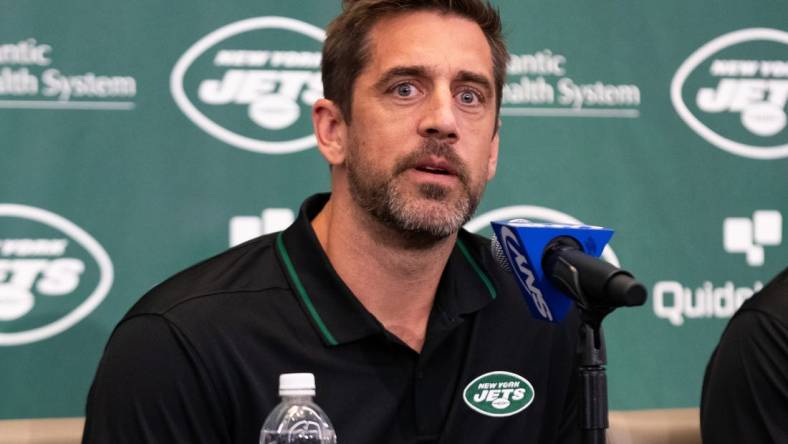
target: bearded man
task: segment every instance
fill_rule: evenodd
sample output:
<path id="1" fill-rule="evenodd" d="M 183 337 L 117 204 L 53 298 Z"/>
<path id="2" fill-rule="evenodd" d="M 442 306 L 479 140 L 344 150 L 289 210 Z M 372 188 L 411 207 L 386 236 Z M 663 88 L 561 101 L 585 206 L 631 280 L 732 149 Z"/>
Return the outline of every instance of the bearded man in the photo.
<path id="1" fill-rule="evenodd" d="M 192 267 L 161 284 L 140 300 L 114 331 L 99 368 L 88 400 L 85 442 L 179 442 L 234 443 L 256 442 L 263 420 L 278 401 L 277 378 L 280 373 L 312 372 L 318 383 L 317 401 L 332 420 L 340 443 L 579 443 L 575 362 L 576 317 L 559 326 L 531 319 L 513 277 L 499 270 L 489 252 L 489 240 L 462 230 L 497 167 L 501 94 L 508 59 L 497 10 L 482 0 L 345 0 L 342 13 L 329 26 L 323 52 L 322 70 L 325 98 L 314 103 L 312 116 L 319 150 L 331 167 L 331 193 L 307 198 L 295 223 L 283 232 L 260 237 Z"/>

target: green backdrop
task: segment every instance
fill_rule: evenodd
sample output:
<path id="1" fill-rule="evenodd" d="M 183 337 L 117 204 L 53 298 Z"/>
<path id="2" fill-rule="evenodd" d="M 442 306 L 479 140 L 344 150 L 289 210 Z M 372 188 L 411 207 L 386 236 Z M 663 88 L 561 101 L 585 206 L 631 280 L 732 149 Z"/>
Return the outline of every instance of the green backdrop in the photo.
<path id="1" fill-rule="evenodd" d="M 321 93 L 318 62 L 322 30 L 339 9 L 338 1 L 88 1 L 55 2 L 0 0 L 0 370 L 0 418 L 79 416 L 103 347 L 114 325 L 141 294 L 167 276 L 246 237 L 285 226 L 305 195 L 328 189 L 328 170 L 310 139 L 309 104 Z M 635 273 L 651 291 L 646 306 L 617 312 L 606 320 L 611 408 L 624 409 L 697 406 L 704 367 L 726 322 L 740 302 L 788 264 L 784 217 L 788 215 L 788 131 L 785 127 L 788 90 L 788 3 L 770 0 L 697 2 L 557 1 L 500 1 L 512 58 L 502 111 L 501 164 L 471 227 L 485 233 L 488 218 L 525 217 L 544 221 L 581 221 L 616 229 L 607 257 Z"/>

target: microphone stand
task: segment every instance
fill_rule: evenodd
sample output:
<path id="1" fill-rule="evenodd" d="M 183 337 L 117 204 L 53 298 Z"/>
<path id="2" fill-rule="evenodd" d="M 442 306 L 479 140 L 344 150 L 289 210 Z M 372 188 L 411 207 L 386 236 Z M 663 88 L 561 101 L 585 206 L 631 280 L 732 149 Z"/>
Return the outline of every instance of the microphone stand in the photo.
<path id="1" fill-rule="evenodd" d="M 546 246 L 541 259 L 546 278 L 560 291 L 574 300 L 578 309 L 581 322 L 576 353 L 579 359 L 578 374 L 582 398 L 580 418 L 584 444 L 606 444 L 606 430 L 608 426 L 608 399 L 606 369 L 606 350 L 601 325 L 604 318 L 618 307 L 643 305 L 647 297 L 646 288 L 634 279 L 632 274 L 585 253 L 580 243 L 576 238 L 567 235 L 554 238 Z M 496 240 L 493 244 L 493 255 L 498 258 L 504 257 L 503 264 L 508 256 L 502 255 L 502 247 Z"/>
<path id="2" fill-rule="evenodd" d="M 581 387 L 581 404 L 580 419 L 584 444 L 605 444 L 608 425 L 608 398 L 606 368 L 606 348 L 601 326 L 602 320 L 617 307 L 624 305 L 613 302 L 604 294 L 606 289 L 596 289 L 596 294 L 589 294 L 588 286 L 582 287 L 579 270 L 559 256 L 555 262 L 552 271 L 552 281 L 566 293 L 573 298 L 579 311 L 581 322 L 577 352 L 579 356 L 578 374 Z M 598 302 L 605 300 L 606 304 Z"/>
<path id="3" fill-rule="evenodd" d="M 602 318 L 608 313 L 600 314 L 598 310 L 582 308 L 579 303 L 581 322 L 579 334 L 580 338 L 578 345 L 579 362 L 578 371 L 581 387 L 581 426 L 584 444 L 606 444 L 606 430 L 609 426 L 608 419 L 608 398 L 606 368 L 606 350 L 601 325 Z"/>

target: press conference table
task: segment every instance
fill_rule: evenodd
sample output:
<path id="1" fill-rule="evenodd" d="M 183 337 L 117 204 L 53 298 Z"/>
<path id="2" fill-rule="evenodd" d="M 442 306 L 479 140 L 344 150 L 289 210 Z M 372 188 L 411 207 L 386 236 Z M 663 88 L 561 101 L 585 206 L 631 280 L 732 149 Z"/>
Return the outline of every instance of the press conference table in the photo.
<path id="1" fill-rule="evenodd" d="M 55 418 L 33 419 L 0 420 L 0 444 L 75 444 L 80 442 L 85 418 L 78 417 L 76 418 Z"/>
<path id="2" fill-rule="evenodd" d="M 608 444 L 701 444 L 699 428 L 699 410 L 695 408 L 684 408 L 680 409 L 667 409 L 624 411 L 611 411 L 609 417 L 610 427 L 607 438 Z M 0 444 L 76 444 L 80 443 L 85 418 L 57 418 L 0 420 Z"/>

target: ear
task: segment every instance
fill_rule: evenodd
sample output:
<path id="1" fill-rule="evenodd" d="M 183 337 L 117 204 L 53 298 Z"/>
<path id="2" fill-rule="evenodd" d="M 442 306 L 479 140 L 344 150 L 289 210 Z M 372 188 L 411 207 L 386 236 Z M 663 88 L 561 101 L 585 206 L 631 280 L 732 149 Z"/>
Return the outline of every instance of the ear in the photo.
<path id="1" fill-rule="evenodd" d="M 333 101 L 322 98 L 316 101 L 312 108 L 312 118 L 314 130 L 317 139 L 318 149 L 330 165 L 338 165 L 345 161 L 345 145 L 347 134 L 347 128 L 341 112 L 338 106 Z"/>
<path id="2" fill-rule="evenodd" d="M 488 166 L 487 181 L 491 180 L 495 175 L 497 168 L 498 157 L 499 151 L 499 145 L 500 125 L 501 123 L 499 119 L 498 128 L 493 137 L 490 143 L 490 154 L 488 160 Z"/>

